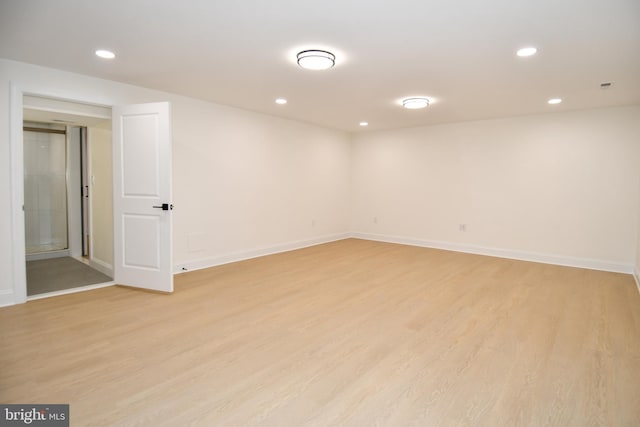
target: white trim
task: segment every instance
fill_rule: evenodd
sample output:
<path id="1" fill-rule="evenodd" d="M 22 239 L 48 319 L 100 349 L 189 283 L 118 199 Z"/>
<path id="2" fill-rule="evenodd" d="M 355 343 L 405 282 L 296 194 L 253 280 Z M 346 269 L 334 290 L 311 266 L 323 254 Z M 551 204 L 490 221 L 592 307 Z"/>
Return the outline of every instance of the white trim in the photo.
<path id="1" fill-rule="evenodd" d="M 482 247 L 445 242 L 430 241 L 403 237 L 382 235 L 367 233 L 339 233 L 318 238 L 287 243 L 260 249 L 214 257 L 176 265 L 174 269 L 175 274 L 196 270 L 289 251 L 345 239 L 352 238 L 400 244 L 461 252 L 534 262 L 538 262 L 566 266 L 624 273 L 631 273 L 640 293 L 640 272 L 638 268 L 615 263 L 575 258 L 554 256 Z M 28 301 L 49 297 L 96 289 L 116 285 L 113 281 L 99 284 L 42 294 L 28 297 Z M 0 291 L 0 307 L 8 306 L 16 304 L 11 290 Z M 96 260 L 92 260 L 92 267 L 110 276 L 113 272 L 106 263 Z"/>
<path id="2" fill-rule="evenodd" d="M 73 288 L 57 291 L 35 295 L 26 297 L 29 302 L 30 301 L 42 299 L 57 296 L 75 293 L 87 291 L 116 285 L 116 283 L 112 281 L 107 282 L 91 285 Z"/>
<path id="3" fill-rule="evenodd" d="M 350 233 L 339 233 L 306 240 L 297 241 L 246 251 L 227 254 L 209 258 L 204 258 L 199 260 L 178 264 L 174 268 L 174 273 L 177 274 L 216 266 L 245 260 L 295 250 L 326 243 L 346 239 L 351 237 Z"/>
<path id="4" fill-rule="evenodd" d="M 89 261 L 89 266 L 98 271 L 112 278 L 114 277 L 113 274 L 113 266 L 110 264 L 99 259 L 95 258 L 91 258 Z"/>
<path id="5" fill-rule="evenodd" d="M 14 294 L 13 290 L 9 289 L 5 290 L 1 290 L 0 293 L 0 307 L 10 306 L 16 304 L 14 300 Z"/>
<path id="6" fill-rule="evenodd" d="M 93 218 L 94 191 L 92 179 L 93 173 L 92 157 L 93 153 L 92 146 L 92 129 L 88 127 L 86 129 L 86 163 L 87 185 L 89 186 L 87 198 L 87 211 L 83 214 L 87 216 L 87 224 L 88 230 L 84 230 L 83 240 L 87 235 L 89 236 L 88 251 L 90 261 L 94 261 L 94 241 Z M 112 273 L 111 271 L 110 277 L 114 278 L 113 271 L 113 267 L 111 266 Z M 113 161 L 111 167 L 113 171 Z M 112 232 L 112 242 L 113 240 L 113 230 Z"/>
<path id="7" fill-rule="evenodd" d="M 33 261 L 49 259 L 66 257 L 70 257 L 70 249 L 65 249 L 63 250 L 49 251 L 37 253 L 29 254 L 26 255 L 26 261 Z"/>
<path id="8" fill-rule="evenodd" d="M 10 168 L 12 196 L 11 201 L 11 210 L 13 254 L 12 272 L 11 276 L 13 284 L 13 304 L 25 303 L 27 299 L 26 291 L 26 270 L 24 210 L 24 183 L 23 160 L 23 132 L 22 128 L 23 118 L 22 98 L 24 91 L 11 81 L 10 108 L 10 144 L 11 164 Z"/>
<path id="9" fill-rule="evenodd" d="M 71 100 L 57 99 L 48 96 L 38 95 L 32 95 L 26 94 L 23 98 L 23 107 L 26 109 L 39 111 L 50 112 L 95 118 L 106 120 L 111 120 L 111 107 L 104 105 L 99 105 L 92 103 Z"/>
<path id="10" fill-rule="evenodd" d="M 100 106 L 111 108 L 110 103 L 86 99 L 76 91 L 64 92 L 53 90 L 49 86 L 42 87 L 37 84 L 31 84 L 26 87 L 11 80 L 10 85 L 10 105 L 9 118 L 10 140 L 10 154 L 11 158 L 10 173 L 11 199 L 10 198 L 12 241 L 12 270 L 9 275 L 13 285 L 10 299 L 6 297 L 7 291 L 0 292 L 0 306 L 25 303 L 27 298 L 25 240 L 24 231 L 24 214 L 23 210 L 24 200 L 23 151 L 23 95 L 31 95 L 76 103 Z"/>
<path id="11" fill-rule="evenodd" d="M 630 265 L 608 261 L 553 255 L 542 254 L 529 252 L 508 250 L 496 248 L 491 248 L 457 243 L 425 240 L 398 236 L 393 236 L 356 232 L 351 234 L 354 238 L 423 247 L 438 249 L 511 259 L 573 267 L 629 274 L 633 273 L 633 267 Z"/>

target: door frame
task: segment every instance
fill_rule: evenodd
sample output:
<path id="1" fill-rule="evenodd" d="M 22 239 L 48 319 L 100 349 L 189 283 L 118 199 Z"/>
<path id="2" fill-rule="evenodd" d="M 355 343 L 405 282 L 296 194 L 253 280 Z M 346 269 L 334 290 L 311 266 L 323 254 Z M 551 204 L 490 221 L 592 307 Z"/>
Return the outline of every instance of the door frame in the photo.
<path id="1" fill-rule="evenodd" d="M 75 93 L 69 94 L 55 92 L 41 88 L 27 87 L 11 82 L 10 93 L 10 154 L 11 158 L 10 173 L 11 198 L 10 203 L 11 216 L 12 262 L 13 294 L 13 304 L 25 303 L 27 299 L 25 240 L 24 203 L 24 161 L 23 138 L 23 95 L 29 95 L 48 98 L 70 102 L 104 107 L 113 109 L 113 105 L 90 99 L 85 99 Z M 102 285 L 112 285 L 116 282 L 107 282 Z"/>
<path id="2" fill-rule="evenodd" d="M 90 172 L 90 157 L 88 139 L 88 131 L 87 127 L 82 127 L 80 131 L 81 159 L 80 176 L 81 186 L 81 234 L 81 248 L 82 256 L 89 256 L 93 251 L 90 244 L 90 237 L 89 233 L 92 232 L 90 205 L 89 194 Z"/>

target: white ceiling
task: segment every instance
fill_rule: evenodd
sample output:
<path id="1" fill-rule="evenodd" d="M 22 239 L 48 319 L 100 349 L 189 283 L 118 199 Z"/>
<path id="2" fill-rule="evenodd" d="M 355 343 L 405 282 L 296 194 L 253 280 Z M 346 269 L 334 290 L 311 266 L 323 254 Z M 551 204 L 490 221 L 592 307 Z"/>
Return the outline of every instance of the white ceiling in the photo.
<path id="1" fill-rule="evenodd" d="M 348 131 L 366 131 L 569 110 L 640 103 L 640 0 L 221 0 L 121 0 L 99 1 L 73 0 L 0 0 L 0 57 L 17 60 L 138 85 Z M 323 48 L 336 54 L 336 67 L 326 71 L 305 71 L 295 64 L 295 52 L 311 48 Z M 401 98 L 419 94 L 433 98 L 432 106 L 424 110 L 404 110 L 397 104 Z M 515 56 L 518 47 L 536 45 L 539 54 L 528 59 Z M 118 58 L 108 62 L 92 54 L 98 47 L 113 50 Z M 550 107 L 546 102 L 551 97 L 563 97 L 564 103 Z M 606 81 L 616 82 L 611 89 L 601 90 L 599 84 Z M 289 100 L 284 107 L 273 102 L 279 96 Z M 360 128 L 359 121 L 369 121 L 368 128 Z"/>

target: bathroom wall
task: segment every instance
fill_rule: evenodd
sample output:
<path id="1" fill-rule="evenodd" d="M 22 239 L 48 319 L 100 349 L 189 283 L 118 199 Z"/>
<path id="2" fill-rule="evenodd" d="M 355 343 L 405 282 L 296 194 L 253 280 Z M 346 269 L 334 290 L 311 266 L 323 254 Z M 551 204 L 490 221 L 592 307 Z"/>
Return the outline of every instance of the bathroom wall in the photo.
<path id="1" fill-rule="evenodd" d="M 88 128 L 88 134 L 90 165 L 90 196 L 91 204 L 90 208 L 91 222 L 91 239 L 90 258 L 92 263 L 99 264 L 94 266 L 107 275 L 113 275 L 113 231 L 112 178 L 112 151 L 110 122 L 104 128 Z"/>

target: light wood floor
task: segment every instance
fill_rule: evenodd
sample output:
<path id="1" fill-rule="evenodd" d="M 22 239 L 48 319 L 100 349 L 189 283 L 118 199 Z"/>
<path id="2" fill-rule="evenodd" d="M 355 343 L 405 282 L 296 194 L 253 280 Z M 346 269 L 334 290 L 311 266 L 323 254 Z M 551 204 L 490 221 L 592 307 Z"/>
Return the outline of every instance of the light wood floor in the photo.
<path id="1" fill-rule="evenodd" d="M 42 300 L 0 309 L 0 403 L 71 403 L 71 425 L 330 426 L 640 426 L 640 296 L 631 276 L 350 239 L 297 251 L 179 275 L 174 295 L 161 295 L 118 286 Z"/>

